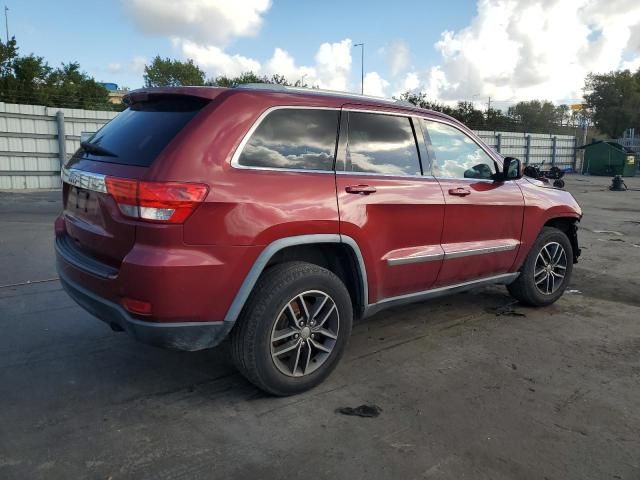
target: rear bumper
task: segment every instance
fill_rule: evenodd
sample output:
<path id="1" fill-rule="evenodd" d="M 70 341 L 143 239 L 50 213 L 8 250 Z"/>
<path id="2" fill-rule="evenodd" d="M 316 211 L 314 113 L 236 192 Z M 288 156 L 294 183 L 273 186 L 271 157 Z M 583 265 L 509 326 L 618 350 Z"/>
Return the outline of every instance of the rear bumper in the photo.
<path id="1" fill-rule="evenodd" d="M 81 306 L 90 313 L 114 328 L 123 330 L 139 341 L 157 346 L 179 350 L 194 351 L 213 347 L 219 344 L 227 335 L 233 326 L 233 322 L 191 322 L 159 323 L 142 321 L 134 318 L 118 304 L 104 299 L 66 278 L 59 268 L 61 283 L 66 292 Z"/>

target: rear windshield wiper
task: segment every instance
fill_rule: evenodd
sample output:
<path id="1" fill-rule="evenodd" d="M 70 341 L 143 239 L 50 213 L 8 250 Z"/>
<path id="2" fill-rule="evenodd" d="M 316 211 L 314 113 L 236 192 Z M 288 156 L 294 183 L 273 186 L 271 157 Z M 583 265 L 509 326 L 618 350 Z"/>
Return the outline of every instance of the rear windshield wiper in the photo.
<path id="1" fill-rule="evenodd" d="M 81 142 L 81 146 L 86 152 L 91 153 L 98 155 L 104 156 L 117 157 L 118 155 L 103 147 L 98 144 L 90 143 L 89 141 Z"/>

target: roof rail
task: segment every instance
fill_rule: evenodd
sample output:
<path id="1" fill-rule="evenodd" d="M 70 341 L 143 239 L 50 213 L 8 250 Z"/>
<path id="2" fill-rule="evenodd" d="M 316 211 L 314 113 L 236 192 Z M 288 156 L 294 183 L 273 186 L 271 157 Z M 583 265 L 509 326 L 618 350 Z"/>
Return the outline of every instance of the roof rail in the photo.
<path id="1" fill-rule="evenodd" d="M 300 87 L 294 87 L 277 84 L 257 83 L 248 83 L 235 86 L 236 89 L 259 90 L 275 91 L 295 93 L 300 93 L 340 97 L 354 99 L 364 99 L 400 105 L 407 107 L 418 108 L 417 106 L 407 101 L 376 96 L 359 94 L 350 92 L 339 91 L 323 89 Z"/>

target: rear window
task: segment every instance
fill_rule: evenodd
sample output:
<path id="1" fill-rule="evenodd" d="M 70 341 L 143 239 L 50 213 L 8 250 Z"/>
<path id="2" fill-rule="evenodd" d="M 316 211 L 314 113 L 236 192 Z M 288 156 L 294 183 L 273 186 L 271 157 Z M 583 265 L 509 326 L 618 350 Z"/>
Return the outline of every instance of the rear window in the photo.
<path id="1" fill-rule="evenodd" d="M 88 140 L 89 145 L 80 148 L 77 154 L 90 160 L 137 166 L 150 166 L 154 160 L 167 145 L 208 102 L 208 100 L 184 96 L 149 96 L 149 100 L 133 104 L 104 126 Z"/>

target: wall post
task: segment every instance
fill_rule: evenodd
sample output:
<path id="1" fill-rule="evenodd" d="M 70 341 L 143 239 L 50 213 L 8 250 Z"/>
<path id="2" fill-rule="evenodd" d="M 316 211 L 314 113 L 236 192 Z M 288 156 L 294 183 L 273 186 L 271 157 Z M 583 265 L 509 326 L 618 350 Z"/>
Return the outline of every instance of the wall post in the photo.
<path id="1" fill-rule="evenodd" d="M 57 127 L 58 133 L 58 137 L 57 135 L 59 154 L 60 168 L 62 168 L 66 162 L 66 142 L 65 127 L 64 112 L 59 110 L 56 114 Z"/>

